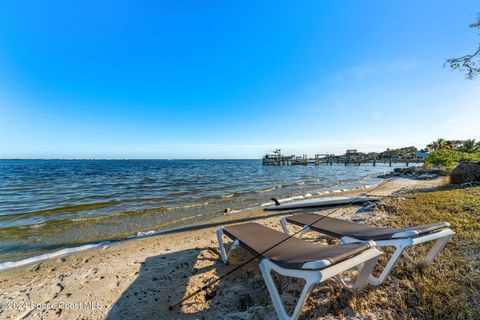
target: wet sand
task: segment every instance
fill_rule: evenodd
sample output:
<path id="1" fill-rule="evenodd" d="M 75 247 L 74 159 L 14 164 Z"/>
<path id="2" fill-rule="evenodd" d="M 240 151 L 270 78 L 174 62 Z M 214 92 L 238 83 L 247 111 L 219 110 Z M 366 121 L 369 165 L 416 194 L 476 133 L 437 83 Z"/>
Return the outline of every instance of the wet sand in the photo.
<path id="1" fill-rule="evenodd" d="M 161 235 L 129 240 L 0 272 L 0 319 L 212 319 L 216 318 L 231 319 L 276 319 L 275 313 L 259 270 L 257 262 L 253 262 L 230 277 L 217 283 L 214 290 L 200 294 L 172 311 L 168 310 L 168 306 L 207 283 L 215 277 L 224 274 L 250 257 L 244 250 L 235 250 L 229 265 L 222 264 L 219 259 L 215 232 L 219 225 L 254 220 L 269 227 L 279 230 L 278 218 L 291 212 L 266 212 L 259 209 L 229 215 L 215 220 L 208 224 Z M 363 194 L 387 196 L 399 191 L 433 187 L 442 184 L 443 180 L 421 181 L 402 179 L 393 179 L 386 181 L 373 190 L 364 189 L 335 194 L 336 195 Z M 359 205 L 341 209 L 325 209 L 322 213 L 337 210 L 332 216 L 361 221 L 372 217 L 373 212 L 359 213 Z M 287 283 L 283 290 L 286 300 L 290 301 L 298 290 L 293 283 Z M 306 236 L 321 242 L 331 241 L 307 234 Z M 303 310 L 308 313 L 312 307 L 309 299 Z M 334 285 L 326 285 L 327 290 L 337 290 Z M 334 317 L 327 312 L 326 318 Z M 382 220 L 377 217 L 380 225 Z"/>

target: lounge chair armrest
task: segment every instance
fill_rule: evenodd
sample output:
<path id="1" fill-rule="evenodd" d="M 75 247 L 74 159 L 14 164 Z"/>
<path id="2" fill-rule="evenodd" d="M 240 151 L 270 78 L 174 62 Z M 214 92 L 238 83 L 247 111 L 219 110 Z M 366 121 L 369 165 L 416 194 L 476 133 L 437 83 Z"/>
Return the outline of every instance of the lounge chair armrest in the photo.
<path id="1" fill-rule="evenodd" d="M 324 268 L 329 266 L 333 264 L 332 263 L 329 259 L 323 259 L 321 260 L 313 261 L 305 263 L 302 265 L 302 269 L 316 270 Z M 377 245 L 374 241 L 370 240 L 371 241 L 367 241 L 363 242 L 371 249 L 374 249 Z"/>
<path id="2" fill-rule="evenodd" d="M 354 237 L 345 236 L 339 239 L 342 244 L 359 243 L 363 243 L 368 245 L 370 249 L 371 248 L 375 248 L 377 245 L 377 243 L 375 241 L 371 240 L 362 240 L 354 238 Z"/>
<path id="3" fill-rule="evenodd" d="M 332 264 L 333 263 L 329 260 L 327 259 L 323 259 L 321 260 L 313 261 L 305 263 L 302 265 L 302 269 L 315 270 L 321 269 L 326 267 Z"/>
<path id="4" fill-rule="evenodd" d="M 368 242 L 368 241 L 357 239 L 353 237 L 348 236 L 344 236 L 340 238 L 340 242 L 343 244 L 356 243 L 364 243 Z"/>
<path id="5" fill-rule="evenodd" d="M 406 231 L 399 232 L 394 234 L 391 238 L 404 238 L 415 237 L 421 234 L 422 233 L 416 230 L 408 230 Z M 448 228 L 450 227 L 450 223 L 446 222 L 442 222 L 443 228 Z M 438 232 L 439 230 L 443 230 L 445 229 L 440 229 L 435 231 Z"/>
<path id="6" fill-rule="evenodd" d="M 375 241 L 371 240 L 370 240 L 366 242 L 370 249 L 371 248 L 375 248 L 377 245 Z"/>
<path id="7" fill-rule="evenodd" d="M 414 230 L 406 230 L 408 231 L 404 231 L 396 233 L 391 236 L 391 238 L 409 238 L 418 236 L 420 234 L 418 231 Z"/>

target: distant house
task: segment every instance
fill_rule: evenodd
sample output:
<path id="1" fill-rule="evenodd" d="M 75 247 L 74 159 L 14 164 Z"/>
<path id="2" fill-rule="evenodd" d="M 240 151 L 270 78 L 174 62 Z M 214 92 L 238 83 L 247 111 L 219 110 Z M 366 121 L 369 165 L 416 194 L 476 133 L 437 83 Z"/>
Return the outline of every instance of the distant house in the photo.
<path id="1" fill-rule="evenodd" d="M 447 142 L 451 147 L 453 149 L 458 149 L 462 147 L 465 141 L 463 140 L 447 140 Z"/>
<path id="2" fill-rule="evenodd" d="M 346 149 L 346 154 L 344 156 L 346 161 L 357 161 L 361 159 L 361 154 L 356 150 L 358 149 L 348 149 L 347 151 Z"/>
<path id="3" fill-rule="evenodd" d="M 421 158 L 425 158 L 429 153 L 430 152 L 424 151 L 417 151 L 416 153 L 416 157 Z"/>

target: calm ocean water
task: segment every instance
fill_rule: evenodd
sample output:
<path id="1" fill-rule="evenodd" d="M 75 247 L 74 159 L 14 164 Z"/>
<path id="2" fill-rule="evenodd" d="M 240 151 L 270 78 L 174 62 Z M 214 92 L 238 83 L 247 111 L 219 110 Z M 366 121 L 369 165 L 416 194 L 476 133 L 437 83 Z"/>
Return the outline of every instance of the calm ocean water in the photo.
<path id="1" fill-rule="evenodd" d="M 263 166 L 259 160 L 61 160 L 0 160 L 0 262 L 17 260 L 66 247 L 96 241 L 125 238 L 141 232 L 164 229 L 202 222 L 220 215 L 222 210 L 227 207 L 237 210 L 258 206 L 266 202 L 272 197 L 282 198 L 328 190 L 376 184 L 378 173 L 390 171 L 390 167 L 383 165 L 342 166 Z"/>

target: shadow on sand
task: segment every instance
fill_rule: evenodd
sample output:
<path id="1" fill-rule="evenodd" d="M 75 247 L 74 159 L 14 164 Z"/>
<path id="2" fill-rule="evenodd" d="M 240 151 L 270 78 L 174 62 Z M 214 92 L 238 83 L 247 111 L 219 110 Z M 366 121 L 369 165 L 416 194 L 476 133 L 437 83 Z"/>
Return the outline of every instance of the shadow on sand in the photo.
<path id="1" fill-rule="evenodd" d="M 270 300 L 256 262 L 251 263 L 240 271 L 236 275 L 214 285 L 214 289 L 203 292 L 173 310 L 169 310 L 168 306 L 176 302 L 189 293 L 201 287 L 219 275 L 224 274 L 236 265 L 249 258 L 249 254 L 241 250 L 235 250 L 230 265 L 226 265 L 219 261 L 217 248 L 211 247 L 192 249 L 147 258 L 142 264 L 135 280 L 114 304 L 106 319 L 205 319 L 218 318 L 218 316 L 231 314 L 232 319 L 235 314 L 244 311 L 253 306 L 258 305 L 272 313 L 274 308 L 266 308 Z M 249 296 L 256 295 L 255 301 Z"/>
<path id="2" fill-rule="evenodd" d="M 212 246 L 192 249 L 169 253 L 147 258 L 142 264 L 135 280 L 122 294 L 112 307 L 107 318 L 112 320 L 125 319 L 277 319 L 276 315 L 256 259 L 233 274 L 215 284 L 212 289 L 199 294 L 173 310 L 169 310 L 168 306 L 178 301 L 190 293 L 210 282 L 217 277 L 226 273 L 251 257 L 248 252 L 240 248 L 232 252 L 228 266 L 219 261 L 219 254 L 216 246 L 212 241 Z M 326 314 L 335 315 L 343 314 L 348 305 L 351 295 L 336 284 L 328 282 L 313 292 L 308 309 L 303 314 L 302 318 L 315 318 Z M 274 276 L 288 310 L 293 308 L 303 285 L 300 281 Z"/>

